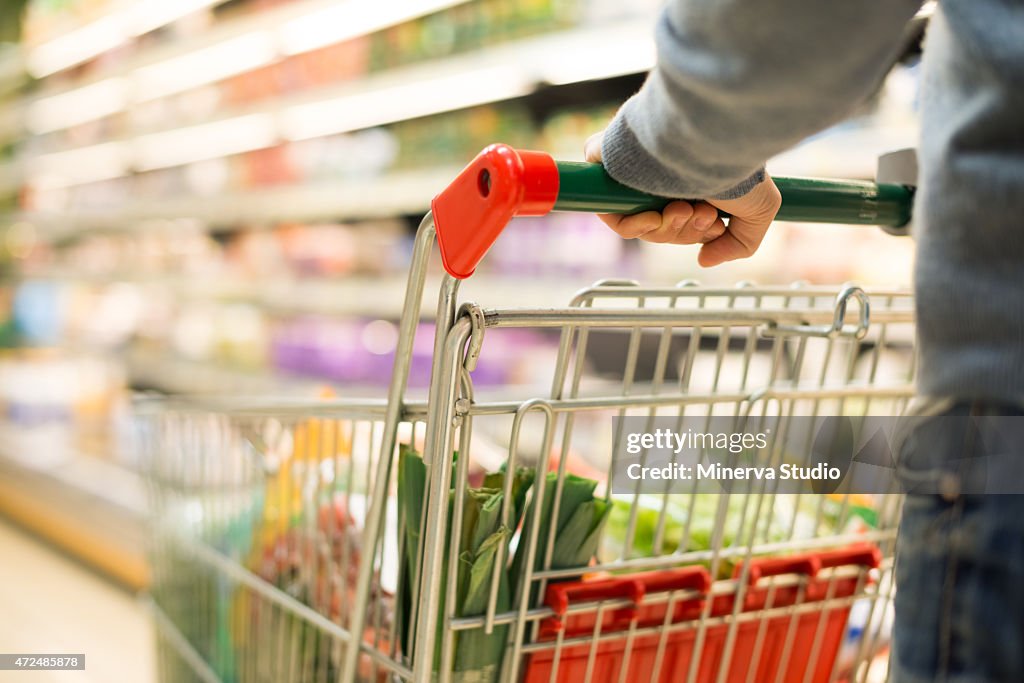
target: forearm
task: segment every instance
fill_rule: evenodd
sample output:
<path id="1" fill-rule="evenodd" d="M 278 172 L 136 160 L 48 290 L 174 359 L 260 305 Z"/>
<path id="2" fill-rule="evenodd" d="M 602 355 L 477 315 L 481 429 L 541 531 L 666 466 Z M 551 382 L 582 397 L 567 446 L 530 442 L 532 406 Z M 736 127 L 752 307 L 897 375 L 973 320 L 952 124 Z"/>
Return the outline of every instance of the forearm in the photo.
<path id="1" fill-rule="evenodd" d="M 627 185 L 670 197 L 735 197 L 759 181 L 765 160 L 844 117 L 873 90 L 894 58 L 904 25 L 920 5 L 919 0 L 882 0 L 830 2 L 818 0 L 672 0 L 657 24 L 658 64 L 641 90 L 623 106 L 607 130 L 602 147 L 604 162 L 611 175 Z"/>

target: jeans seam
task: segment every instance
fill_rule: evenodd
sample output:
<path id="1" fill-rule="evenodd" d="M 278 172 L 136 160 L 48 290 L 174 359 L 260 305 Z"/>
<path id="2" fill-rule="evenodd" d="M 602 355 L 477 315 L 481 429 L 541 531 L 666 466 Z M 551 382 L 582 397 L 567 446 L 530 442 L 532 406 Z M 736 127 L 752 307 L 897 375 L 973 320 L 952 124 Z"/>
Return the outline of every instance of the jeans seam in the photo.
<path id="1" fill-rule="evenodd" d="M 942 591 L 942 608 L 939 626 L 939 637 L 936 668 L 939 682 L 945 683 L 948 679 L 952 654 L 953 605 L 955 593 L 955 585 L 958 563 L 958 559 L 954 541 L 954 534 L 961 518 L 963 500 L 961 496 L 954 502 L 950 511 L 948 540 L 949 546 L 949 554 Z"/>
<path id="2" fill-rule="evenodd" d="M 952 658 L 953 620 L 956 577 L 959 564 L 957 534 L 962 517 L 964 504 L 964 498 L 962 494 L 956 497 L 950 510 L 950 523 L 948 535 L 949 555 L 943 589 L 938 649 L 937 673 L 941 682 L 947 682 Z M 979 401 L 974 401 L 971 405 L 967 427 L 961 452 L 964 457 L 973 457 L 976 446 L 976 437 L 973 420 L 984 413 L 984 405 Z"/>

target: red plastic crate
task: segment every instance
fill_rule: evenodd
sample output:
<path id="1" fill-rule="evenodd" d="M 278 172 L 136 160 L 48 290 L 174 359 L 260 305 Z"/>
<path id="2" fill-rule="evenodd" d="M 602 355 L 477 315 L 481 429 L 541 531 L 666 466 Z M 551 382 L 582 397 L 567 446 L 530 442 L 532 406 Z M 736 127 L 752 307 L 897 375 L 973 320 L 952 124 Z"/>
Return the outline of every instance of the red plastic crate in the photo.
<path id="1" fill-rule="evenodd" d="M 588 637 L 591 643 L 562 646 L 556 661 L 554 649 L 531 653 L 525 677 L 526 683 L 600 683 L 646 681 L 662 683 L 685 680 L 692 660 L 698 625 L 713 581 L 705 567 L 696 566 L 599 580 L 551 584 L 546 591 L 545 602 L 557 615 L 541 622 L 538 642 L 555 641 L 560 631 L 564 639 Z M 802 683 L 827 683 L 845 630 L 850 608 L 844 605 L 827 611 L 812 610 L 796 616 L 776 614 L 738 624 L 725 682 L 729 683 L 765 682 Z M 748 613 L 851 596 L 857 589 L 860 575 L 818 577 L 821 569 L 848 566 L 871 568 L 879 566 L 882 553 L 872 544 L 858 544 L 841 549 L 751 560 L 741 612 Z M 713 596 L 709 616 L 712 621 L 705 630 L 696 680 L 700 683 L 717 682 L 730 625 L 713 621 L 734 612 L 736 593 Z M 672 631 L 665 637 L 660 664 L 657 659 L 661 633 L 634 634 L 631 643 L 624 637 L 594 644 L 600 612 L 600 633 L 626 634 L 634 623 L 636 630 L 688 622 L 694 627 Z M 803 575 L 804 581 L 768 587 L 760 579 L 789 574 Z M 651 601 L 649 597 L 673 591 L 686 591 L 672 600 Z M 630 606 L 598 609 L 601 602 L 629 600 Z M 568 614 L 570 605 L 592 603 L 594 609 Z M 744 567 L 738 565 L 733 576 L 740 577 Z M 594 650 L 593 667 L 588 675 L 588 663 Z M 813 666 L 813 675 L 807 677 L 807 668 Z"/>

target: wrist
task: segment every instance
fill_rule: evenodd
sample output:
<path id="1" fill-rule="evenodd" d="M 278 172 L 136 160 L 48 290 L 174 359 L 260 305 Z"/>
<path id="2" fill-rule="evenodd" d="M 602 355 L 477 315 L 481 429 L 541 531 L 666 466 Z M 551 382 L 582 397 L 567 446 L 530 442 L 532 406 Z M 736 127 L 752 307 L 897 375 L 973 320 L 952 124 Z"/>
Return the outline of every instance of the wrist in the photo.
<path id="1" fill-rule="evenodd" d="M 725 191 L 717 194 L 709 198 L 722 200 L 737 199 L 751 192 L 756 187 L 764 182 L 767 178 L 767 174 L 764 166 L 762 166 L 744 180 Z"/>

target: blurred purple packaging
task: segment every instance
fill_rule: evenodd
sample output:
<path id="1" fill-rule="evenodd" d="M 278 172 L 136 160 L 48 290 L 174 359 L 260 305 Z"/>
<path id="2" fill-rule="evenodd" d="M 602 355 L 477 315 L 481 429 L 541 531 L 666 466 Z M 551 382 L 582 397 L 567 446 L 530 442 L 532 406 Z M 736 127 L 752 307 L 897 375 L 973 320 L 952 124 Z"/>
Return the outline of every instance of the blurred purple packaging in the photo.
<path id="1" fill-rule="evenodd" d="M 288 374 L 317 378 L 353 385 L 384 387 L 390 382 L 398 326 L 388 321 L 339 321 L 309 316 L 283 321 L 273 331 L 271 345 L 271 361 L 275 369 Z M 474 383 L 480 386 L 498 386 L 515 382 L 518 376 L 516 359 L 542 347 L 551 347 L 554 342 L 541 333 L 528 330 L 502 330 L 500 334 L 488 334 L 485 343 L 485 350 L 473 374 Z M 434 325 L 419 324 L 413 348 L 409 387 L 422 388 L 429 385 L 433 347 Z"/>

